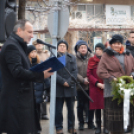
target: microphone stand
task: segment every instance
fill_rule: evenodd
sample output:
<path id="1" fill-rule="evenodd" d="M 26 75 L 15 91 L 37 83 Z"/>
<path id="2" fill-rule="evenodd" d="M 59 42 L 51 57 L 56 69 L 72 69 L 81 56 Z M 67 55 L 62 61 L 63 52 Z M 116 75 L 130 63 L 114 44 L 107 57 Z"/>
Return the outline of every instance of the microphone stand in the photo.
<path id="1" fill-rule="evenodd" d="M 78 83 L 74 76 L 72 76 L 68 69 L 65 67 L 64 68 L 68 74 L 69 74 L 72 79 L 79 87 L 87 98 L 92 102 L 94 102 L 87 94 L 84 90 L 82 86 Z M 49 51 L 50 51 L 52 55 L 56 57 L 54 53 L 52 51 L 50 47 L 49 46 Z M 63 55 L 58 54 L 61 56 Z"/>

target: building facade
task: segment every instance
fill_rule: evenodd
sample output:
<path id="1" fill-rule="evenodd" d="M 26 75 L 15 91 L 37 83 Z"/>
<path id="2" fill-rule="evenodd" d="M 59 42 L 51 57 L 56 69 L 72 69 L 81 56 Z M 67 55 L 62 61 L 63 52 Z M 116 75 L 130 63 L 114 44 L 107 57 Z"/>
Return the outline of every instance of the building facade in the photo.
<path id="1" fill-rule="evenodd" d="M 74 53 L 73 48 L 77 41 L 81 39 L 86 41 L 89 45 L 89 47 L 93 50 L 96 43 L 99 42 L 106 43 L 111 37 L 114 33 L 118 33 L 123 35 L 125 40 L 126 39 L 129 32 L 133 30 L 134 30 L 134 2 L 131 0 L 126 1 L 118 0 L 95 0 L 91 2 L 87 2 L 87 0 L 80 0 L 81 3 L 77 3 L 74 5 L 70 5 L 69 8 L 70 14 L 68 31 L 65 36 L 64 39 L 68 41 L 69 45 L 69 52 Z M 33 40 L 37 38 L 40 38 L 49 43 L 53 43 L 51 41 L 51 37 L 48 30 L 47 25 L 47 17 L 48 13 L 47 11 L 43 12 L 33 12 L 27 11 L 27 18 L 31 18 L 33 22 L 34 26 L 35 35 Z M 44 4 L 40 2 L 40 4 L 35 1 L 33 5 L 34 6 L 41 8 L 40 5 L 41 5 Z M 28 4 L 26 5 L 31 6 L 29 2 Z"/>

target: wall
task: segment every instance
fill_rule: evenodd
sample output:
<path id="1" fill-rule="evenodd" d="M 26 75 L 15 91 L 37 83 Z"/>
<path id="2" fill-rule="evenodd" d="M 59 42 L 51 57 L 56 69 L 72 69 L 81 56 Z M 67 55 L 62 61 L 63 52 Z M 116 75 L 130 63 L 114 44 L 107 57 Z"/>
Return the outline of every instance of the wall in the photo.
<path id="1" fill-rule="evenodd" d="M 100 4 L 112 4 L 121 5 L 119 4 L 124 5 L 134 5 L 134 1 L 132 0 L 93 0 L 93 2 L 87 2 L 87 0 L 80 0 L 79 4 L 80 3 L 90 3 L 97 4 L 95 3 Z M 72 0 L 73 2 L 77 0 Z"/>

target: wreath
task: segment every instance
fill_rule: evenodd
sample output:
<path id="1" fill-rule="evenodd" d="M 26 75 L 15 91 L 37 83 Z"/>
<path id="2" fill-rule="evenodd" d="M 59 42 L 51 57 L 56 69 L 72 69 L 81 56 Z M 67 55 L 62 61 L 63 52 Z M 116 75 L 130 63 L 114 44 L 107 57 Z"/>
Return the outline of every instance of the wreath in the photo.
<path id="1" fill-rule="evenodd" d="M 121 89 L 126 89 L 131 90 L 130 93 L 130 102 L 134 107 L 134 82 L 133 78 L 132 78 L 129 76 L 122 76 L 118 78 L 117 79 L 116 81 L 112 81 L 112 90 L 113 100 L 118 99 L 118 103 L 119 105 L 122 101 L 123 102 L 124 95 L 124 91 Z"/>

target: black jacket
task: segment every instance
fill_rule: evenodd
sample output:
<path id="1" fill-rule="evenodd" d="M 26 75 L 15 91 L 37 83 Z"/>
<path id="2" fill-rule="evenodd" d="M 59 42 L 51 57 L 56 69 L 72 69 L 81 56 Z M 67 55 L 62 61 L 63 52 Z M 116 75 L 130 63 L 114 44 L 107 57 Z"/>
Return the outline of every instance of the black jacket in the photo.
<path id="1" fill-rule="evenodd" d="M 50 79 L 48 78 L 43 80 L 45 81 L 43 83 L 39 83 L 35 82 L 33 83 L 34 85 L 33 84 L 34 89 L 35 99 L 37 104 L 44 102 L 44 96 L 43 98 L 44 92 L 44 90 L 48 90 L 46 89 L 50 88 Z M 32 61 L 31 67 L 32 66 L 34 66 L 38 64 L 37 62 L 37 58 L 34 58 Z"/>
<path id="2" fill-rule="evenodd" d="M 32 133 L 30 134 L 36 133 L 39 125 L 38 119 L 35 107 L 34 95 L 32 85 L 32 81 L 36 81 L 41 82 L 44 80 L 44 76 L 42 72 L 40 73 L 36 73 L 29 70 L 30 66 L 30 63 L 28 59 L 26 54 L 27 46 L 23 39 L 16 35 L 17 34 L 12 34 L 6 41 L 2 48 L 1 52 L 0 61 L 1 63 L 2 81 L 3 86 L 2 87 L 0 99 L 0 133 L 5 132 L 9 134 L 25 134 Z"/>
<path id="3" fill-rule="evenodd" d="M 64 68 L 57 71 L 57 77 L 56 92 L 56 97 L 72 97 L 76 96 L 76 85 L 71 78 Z M 77 80 L 77 73 L 76 60 L 75 56 L 72 55 L 68 53 L 66 55 L 66 68 L 68 69 L 72 76 L 74 76 Z M 63 86 L 64 82 L 67 82 L 69 85 L 69 87 L 65 87 Z M 59 55 L 58 56 L 59 58 Z"/>
<path id="4" fill-rule="evenodd" d="M 130 51 L 133 57 L 134 57 L 134 46 L 129 45 L 131 46 L 127 45 L 126 45 L 126 49 Z"/>

